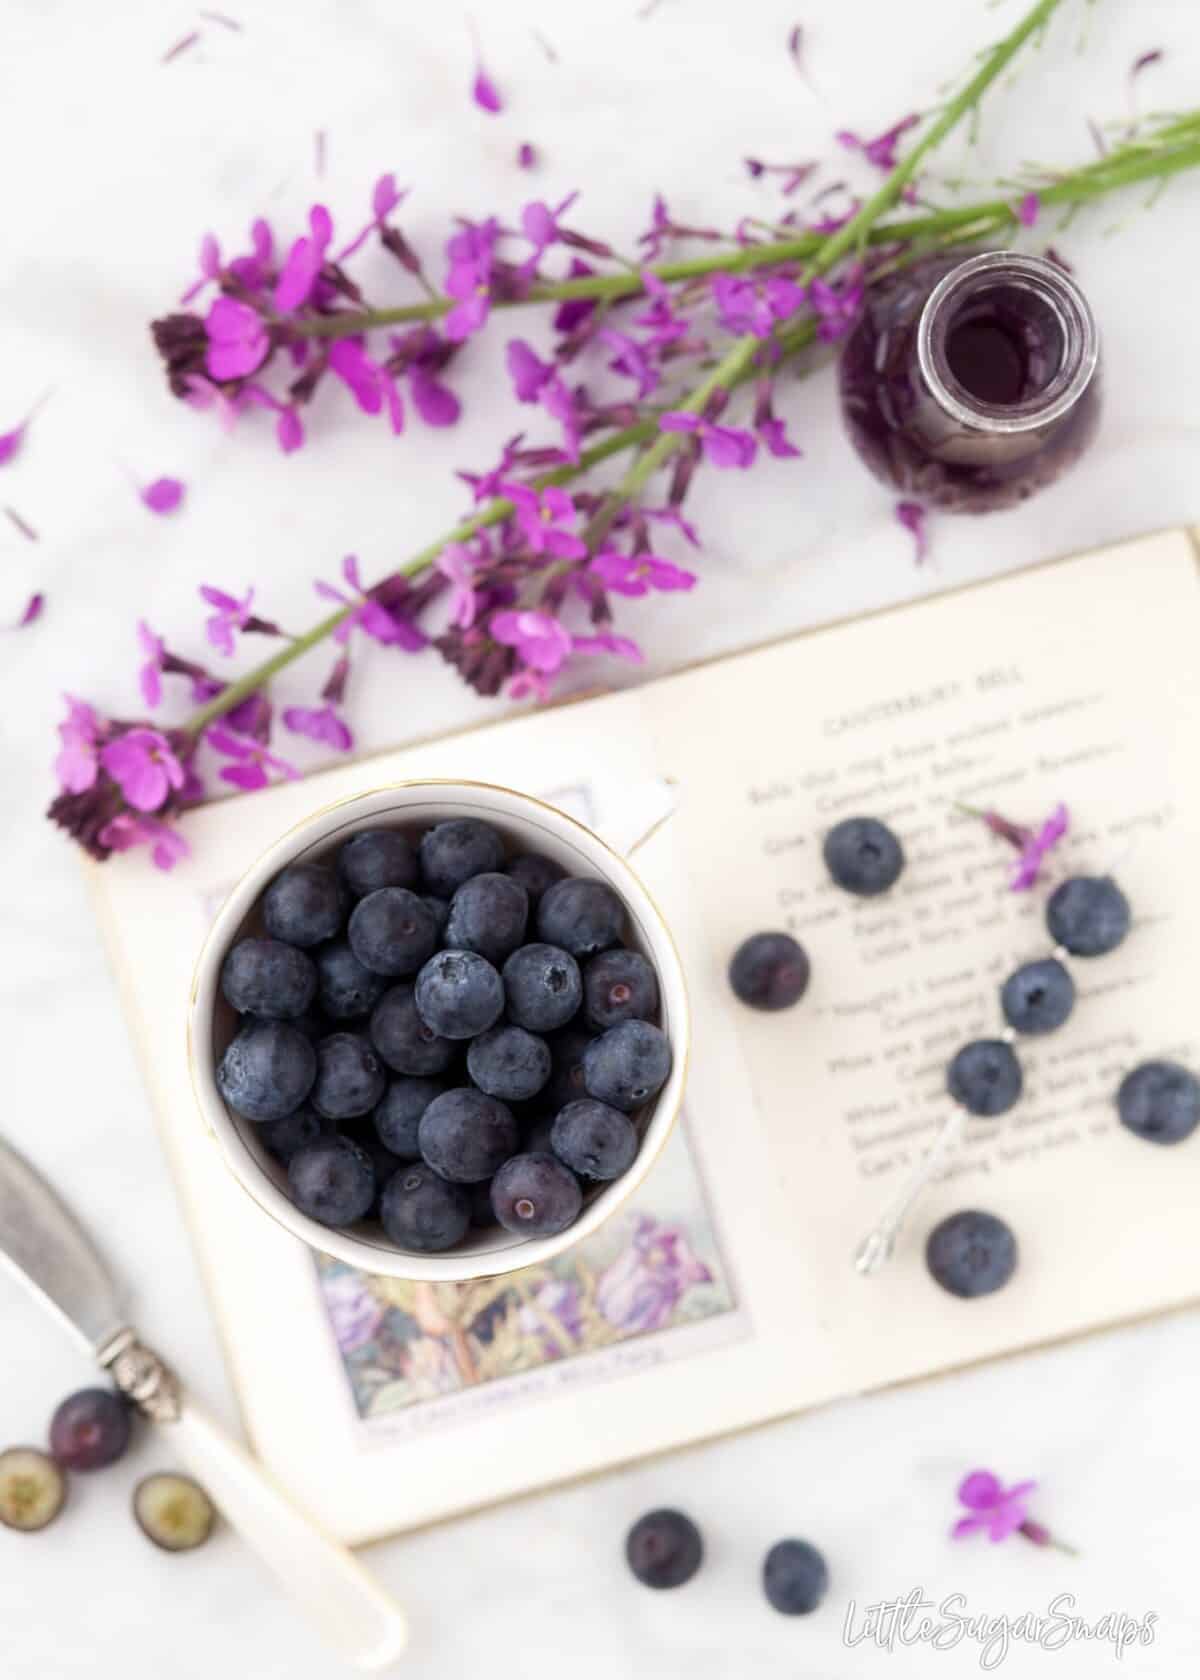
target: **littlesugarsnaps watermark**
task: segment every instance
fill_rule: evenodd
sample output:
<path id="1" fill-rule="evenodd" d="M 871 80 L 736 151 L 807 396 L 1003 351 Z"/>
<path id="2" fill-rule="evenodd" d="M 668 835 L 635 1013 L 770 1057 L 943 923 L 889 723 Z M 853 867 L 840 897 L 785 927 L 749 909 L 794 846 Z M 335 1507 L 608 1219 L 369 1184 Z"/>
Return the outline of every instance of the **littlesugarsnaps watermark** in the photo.
<path id="1" fill-rule="evenodd" d="M 972 1609 L 964 1595 L 955 1592 L 934 1603 L 918 1585 L 901 1596 L 860 1607 L 854 1599 L 848 1603 L 842 1636 L 845 1647 L 891 1651 L 923 1644 L 936 1651 L 947 1651 L 972 1643 L 978 1646 L 980 1668 L 987 1673 L 999 1669 L 1016 1646 L 1033 1646 L 1050 1652 L 1087 1642 L 1107 1650 L 1118 1661 L 1132 1649 L 1153 1645 L 1158 1616 L 1149 1610 L 1139 1616 L 1123 1610 L 1110 1610 L 1092 1618 L 1079 1613 L 1075 1596 L 1067 1591 L 1056 1595 L 1043 1610 L 1015 1614 Z"/>

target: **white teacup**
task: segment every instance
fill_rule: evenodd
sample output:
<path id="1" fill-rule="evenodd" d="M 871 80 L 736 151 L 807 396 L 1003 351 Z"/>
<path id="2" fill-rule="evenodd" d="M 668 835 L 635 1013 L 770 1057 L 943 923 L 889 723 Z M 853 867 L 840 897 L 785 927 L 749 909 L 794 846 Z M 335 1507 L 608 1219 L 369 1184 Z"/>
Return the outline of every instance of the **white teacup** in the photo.
<path id="1" fill-rule="evenodd" d="M 241 878 L 218 913 L 200 955 L 193 982 L 188 1029 L 189 1061 L 200 1113 L 235 1178 L 265 1213 L 308 1245 L 366 1271 L 413 1280 L 450 1281 L 505 1274 L 546 1261 L 592 1233 L 629 1198 L 645 1178 L 669 1136 L 681 1104 L 688 1059 L 690 1026 L 685 984 L 677 950 L 661 914 L 627 861 L 592 831 L 564 813 L 526 794 L 482 783 L 432 780 L 394 784 L 347 798 L 318 811 L 282 836 Z M 522 1238 L 499 1227 L 470 1231 L 456 1249 L 432 1254 L 400 1250 L 373 1221 L 342 1230 L 325 1226 L 301 1213 L 288 1197 L 285 1172 L 256 1139 L 256 1128 L 227 1107 L 216 1086 L 215 1066 L 239 1021 L 220 993 L 220 971 L 226 952 L 241 936 L 262 932 L 257 905 L 267 884 L 285 865 L 330 857 L 351 834 L 368 827 L 395 826 L 418 832 L 446 818 L 484 818 L 504 834 L 514 851 L 537 851 L 554 859 L 571 874 L 602 878 L 618 893 L 627 908 L 629 942 L 656 967 L 661 993 L 660 1025 L 670 1041 L 674 1060 L 669 1080 L 640 1121 L 641 1144 L 635 1161 L 623 1176 L 588 1195 L 576 1223 L 554 1237 Z"/>

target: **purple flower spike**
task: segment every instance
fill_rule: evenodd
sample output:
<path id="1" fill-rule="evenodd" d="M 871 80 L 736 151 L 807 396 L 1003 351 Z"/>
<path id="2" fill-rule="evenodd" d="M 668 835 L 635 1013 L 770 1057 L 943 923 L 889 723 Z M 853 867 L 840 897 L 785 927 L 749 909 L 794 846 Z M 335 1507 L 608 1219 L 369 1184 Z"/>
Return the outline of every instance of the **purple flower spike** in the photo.
<path id="1" fill-rule="evenodd" d="M 290 707 L 285 709 L 282 715 L 285 727 L 293 733 L 299 734 L 340 751 L 349 751 L 353 745 L 353 734 L 329 703 L 319 708 Z"/>
<path id="2" fill-rule="evenodd" d="M 901 137 L 921 121 L 919 113 L 910 113 L 883 133 L 871 140 L 865 140 L 850 130 L 839 130 L 835 137 L 840 144 L 848 149 L 860 152 L 869 163 L 880 170 L 890 173 L 897 165 L 896 149 Z"/>
<path id="3" fill-rule="evenodd" d="M 159 515 L 169 514 L 179 507 L 184 498 L 185 488 L 182 482 L 175 478 L 164 476 L 153 481 L 139 491 L 140 498 L 149 511 Z"/>
<path id="4" fill-rule="evenodd" d="M 926 526 L 926 510 L 921 504 L 910 500 L 902 500 L 895 505 L 895 518 L 913 536 L 915 547 L 915 558 L 918 565 L 925 560 L 928 550 L 928 536 Z"/>
<path id="5" fill-rule="evenodd" d="M 1025 194 L 1021 199 L 1017 207 L 1017 220 L 1023 227 L 1032 227 L 1036 225 L 1040 210 L 1040 202 L 1039 195 L 1032 191 Z"/>
<path id="6" fill-rule="evenodd" d="M 248 305 L 230 297 L 221 296 L 211 305 L 204 323 L 208 344 L 205 356 L 205 366 L 210 376 L 218 382 L 241 378 L 254 372 L 265 361 L 270 349 L 270 336 L 259 314 Z"/>
<path id="7" fill-rule="evenodd" d="M 102 768 L 118 785 L 127 804 L 140 812 L 153 812 L 165 804 L 172 790 L 180 790 L 186 781 L 184 767 L 173 752 L 165 735 L 147 727 L 136 727 L 108 743 L 99 755 Z"/>

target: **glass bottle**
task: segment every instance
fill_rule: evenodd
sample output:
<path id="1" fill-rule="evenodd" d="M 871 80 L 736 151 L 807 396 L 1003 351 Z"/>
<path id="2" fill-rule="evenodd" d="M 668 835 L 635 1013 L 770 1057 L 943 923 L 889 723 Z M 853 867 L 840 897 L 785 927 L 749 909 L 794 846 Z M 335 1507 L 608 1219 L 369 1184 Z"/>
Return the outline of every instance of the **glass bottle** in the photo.
<path id="1" fill-rule="evenodd" d="M 1050 260 L 1008 252 L 989 252 L 964 258 L 961 253 L 927 258 L 869 288 L 864 313 L 848 338 L 840 361 L 839 380 L 843 417 L 857 451 L 875 475 L 906 494 L 950 511 L 981 512 L 1013 506 L 1054 480 L 1083 452 L 1095 433 L 1099 413 L 1098 336 L 1088 302 L 1070 274 Z"/>

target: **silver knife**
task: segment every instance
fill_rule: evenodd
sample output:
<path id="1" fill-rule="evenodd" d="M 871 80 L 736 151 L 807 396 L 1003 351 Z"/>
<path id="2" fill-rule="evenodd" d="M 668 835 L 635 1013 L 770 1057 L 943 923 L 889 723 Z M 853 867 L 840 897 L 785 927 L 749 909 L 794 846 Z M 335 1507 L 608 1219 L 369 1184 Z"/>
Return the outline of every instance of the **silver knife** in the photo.
<path id="1" fill-rule="evenodd" d="M 343 1656 L 360 1669 L 377 1670 L 395 1662 L 406 1642 L 405 1615 L 347 1549 L 324 1535 L 233 1438 L 195 1405 L 170 1367 L 140 1339 L 129 1323 L 111 1273 L 84 1229 L 50 1186 L 17 1151 L 0 1138 L 0 1259 L 80 1342 L 142 1413 L 165 1430 L 222 1512 Z"/>

